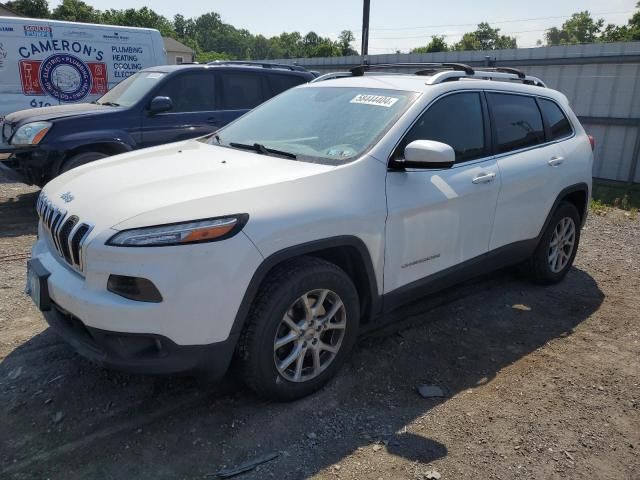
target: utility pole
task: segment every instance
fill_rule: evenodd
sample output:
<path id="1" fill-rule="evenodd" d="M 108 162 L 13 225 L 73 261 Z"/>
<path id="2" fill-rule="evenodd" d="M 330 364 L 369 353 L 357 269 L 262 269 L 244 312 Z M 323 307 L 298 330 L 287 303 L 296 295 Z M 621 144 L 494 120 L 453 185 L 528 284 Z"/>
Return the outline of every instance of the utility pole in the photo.
<path id="1" fill-rule="evenodd" d="M 364 0 L 363 9 L 362 39 L 361 55 L 363 64 L 368 62 L 368 49 L 369 27 L 370 5 L 370 0 Z"/>

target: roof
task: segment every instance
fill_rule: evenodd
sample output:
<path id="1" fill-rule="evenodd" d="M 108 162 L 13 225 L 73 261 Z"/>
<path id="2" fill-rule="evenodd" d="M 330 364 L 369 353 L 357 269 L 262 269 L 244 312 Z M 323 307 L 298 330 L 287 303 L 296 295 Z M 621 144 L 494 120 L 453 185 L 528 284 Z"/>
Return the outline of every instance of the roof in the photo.
<path id="1" fill-rule="evenodd" d="M 271 74 L 292 75 L 301 76 L 309 80 L 313 79 L 314 77 L 312 73 L 308 71 L 295 71 L 284 69 L 272 68 L 274 69 L 266 69 L 258 66 L 239 64 L 225 64 L 223 63 L 219 65 L 213 64 L 196 64 L 185 63 L 187 64 L 171 65 L 161 65 L 147 68 L 142 71 L 151 72 L 159 72 L 168 74 L 176 71 L 189 70 L 195 70 L 210 69 L 214 70 L 221 69 L 235 69 L 258 71 Z"/>
<path id="2" fill-rule="evenodd" d="M 194 50 L 180 42 L 170 37 L 163 37 L 164 45 L 166 52 L 181 53 L 195 54 Z"/>
<path id="3" fill-rule="evenodd" d="M 4 4 L 0 3 L 0 15 L 11 16 L 22 17 L 23 15 L 5 6 Z"/>
<path id="4" fill-rule="evenodd" d="M 427 75 L 395 74 L 390 73 L 382 75 L 348 76 L 308 84 L 307 88 L 322 87 L 345 87 L 368 88 L 395 90 L 423 93 L 446 90 L 469 89 L 506 91 L 552 97 L 564 103 L 564 95 L 552 89 L 548 88 L 515 82 L 494 80 L 485 80 L 481 78 L 462 78 L 457 81 L 447 81 L 435 84 L 428 83 L 431 77 Z"/>

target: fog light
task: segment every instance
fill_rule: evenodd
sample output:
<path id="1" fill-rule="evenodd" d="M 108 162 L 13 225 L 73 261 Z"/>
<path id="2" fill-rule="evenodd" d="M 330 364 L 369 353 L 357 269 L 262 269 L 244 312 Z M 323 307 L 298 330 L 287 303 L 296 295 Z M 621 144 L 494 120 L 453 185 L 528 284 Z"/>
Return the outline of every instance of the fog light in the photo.
<path id="1" fill-rule="evenodd" d="M 161 302 L 163 299 L 156 286 L 149 280 L 144 278 L 118 275 L 113 274 L 109 276 L 107 284 L 107 290 L 125 298 L 137 301 L 157 303 Z"/>

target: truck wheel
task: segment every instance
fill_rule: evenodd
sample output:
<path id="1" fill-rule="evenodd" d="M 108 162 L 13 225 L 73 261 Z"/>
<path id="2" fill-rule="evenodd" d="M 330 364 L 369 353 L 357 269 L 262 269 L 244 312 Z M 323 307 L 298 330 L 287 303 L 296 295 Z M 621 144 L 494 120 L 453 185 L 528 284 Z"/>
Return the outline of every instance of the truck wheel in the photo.
<path id="1" fill-rule="evenodd" d="M 357 336 L 360 312 L 358 294 L 351 280 L 344 271 L 332 263 L 313 257 L 302 257 L 278 267 L 263 283 L 248 316 L 247 324 L 239 342 L 239 357 L 241 369 L 245 383 L 261 396 L 280 401 L 291 401 L 308 395 L 322 387 L 342 366 L 353 347 Z"/>
<path id="2" fill-rule="evenodd" d="M 565 277 L 572 265 L 576 254 L 580 238 L 580 216 L 575 206 L 567 202 L 561 202 L 547 227 L 535 252 L 528 262 L 527 269 L 533 280 L 542 284 L 551 284 L 559 282 Z"/>
<path id="3" fill-rule="evenodd" d="M 84 152 L 75 155 L 65 160 L 60 169 L 60 174 L 64 173 L 72 169 L 85 164 L 101 159 L 108 157 L 108 155 L 100 152 Z"/>

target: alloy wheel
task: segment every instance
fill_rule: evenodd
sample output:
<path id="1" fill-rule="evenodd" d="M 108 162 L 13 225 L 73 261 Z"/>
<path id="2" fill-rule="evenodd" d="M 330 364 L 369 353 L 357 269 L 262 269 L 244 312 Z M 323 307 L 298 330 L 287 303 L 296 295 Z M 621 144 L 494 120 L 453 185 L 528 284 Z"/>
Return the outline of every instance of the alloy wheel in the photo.
<path id="1" fill-rule="evenodd" d="M 563 217 L 558 223 L 555 228 L 549 245 L 548 256 L 549 267 L 553 273 L 558 273 L 564 269 L 569 262 L 573 252 L 575 244 L 576 232 L 576 228 L 574 220 L 569 217 Z"/>

